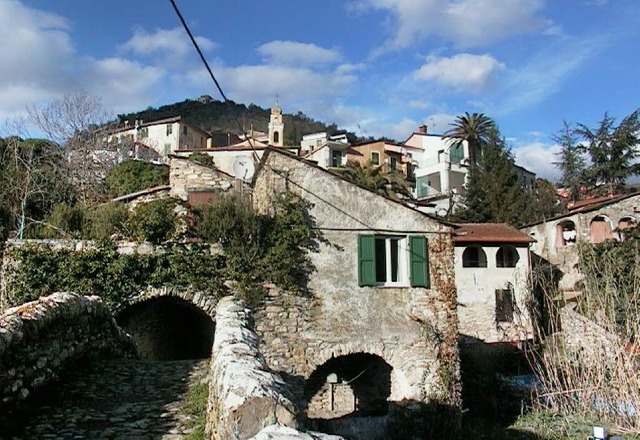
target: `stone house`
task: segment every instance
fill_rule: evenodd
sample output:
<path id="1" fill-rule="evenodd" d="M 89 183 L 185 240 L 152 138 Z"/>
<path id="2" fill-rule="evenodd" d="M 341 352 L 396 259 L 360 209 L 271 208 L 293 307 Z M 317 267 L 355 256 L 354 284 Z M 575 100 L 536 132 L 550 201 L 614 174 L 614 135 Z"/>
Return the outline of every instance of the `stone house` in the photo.
<path id="1" fill-rule="evenodd" d="M 520 229 L 536 241 L 532 245 L 533 252 L 556 267 L 561 273 L 559 287 L 567 300 L 580 293 L 579 281 L 583 278 L 577 267 L 579 256 L 575 245 L 581 241 L 594 244 L 600 243 L 606 240 L 624 240 L 624 229 L 631 227 L 635 227 L 640 219 L 640 192 L 618 196 L 593 199 L 576 203 L 568 213 L 543 221 L 524 226 Z"/>
<path id="2" fill-rule="evenodd" d="M 261 350 L 271 368 L 294 382 L 303 410 L 311 423 L 324 430 L 341 433 L 357 431 L 356 438 L 372 438 L 363 433 L 364 426 L 378 426 L 370 420 L 376 416 L 383 424 L 405 404 L 413 402 L 419 405 L 444 404 L 459 415 L 460 396 L 456 301 L 453 261 L 453 226 L 351 183 L 317 165 L 278 149 L 270 149 L 265 154 L 253 181 L 253 204 L 259 212 L 268 212 L 278 192 L 289 190 L 312 204 L 309 213 L 322 237 L 317 251 L 310 254 L 313 270 L 308 283 L 310 297 L 300 297 L 272 288 L 266 305 L 255 314 L 256 329 L 263 341 Z"/>

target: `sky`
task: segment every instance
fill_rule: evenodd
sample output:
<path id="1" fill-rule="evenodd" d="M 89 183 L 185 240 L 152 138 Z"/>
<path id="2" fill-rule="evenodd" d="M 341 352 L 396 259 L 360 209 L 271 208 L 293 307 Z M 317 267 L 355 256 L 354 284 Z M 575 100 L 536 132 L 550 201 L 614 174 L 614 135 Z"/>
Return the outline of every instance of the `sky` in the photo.
<path id="1" fill-rule="evenodd" d="M 431 133 L 444 133 L 458 114 L 480 112 L 494 118 L 515 154 L 517 163 L 553 181 L 559 176 L 552 163 L 559 148 L 550 137 L 562 127 L 563 120 L 594 126 L 607 112 L 619 120 L 640 106 L 640 0 L 232 0 L 175 0 L 228 98 L 236 102 L 271 107 L 277 98 L 285 113 L 305 112 L 308 116 L 355 132 L 360 135 L 405 140 L 421 124 L 427 124 Z M 196 98 L 204 94 L 221 99 L 189 40 L 168 0 L 0 0 L 0 120 L 9 120 L 24 114 L 27 106 L 40 106 L 79 90 L 101 97 L 104 106 L 114 115 Z"/>

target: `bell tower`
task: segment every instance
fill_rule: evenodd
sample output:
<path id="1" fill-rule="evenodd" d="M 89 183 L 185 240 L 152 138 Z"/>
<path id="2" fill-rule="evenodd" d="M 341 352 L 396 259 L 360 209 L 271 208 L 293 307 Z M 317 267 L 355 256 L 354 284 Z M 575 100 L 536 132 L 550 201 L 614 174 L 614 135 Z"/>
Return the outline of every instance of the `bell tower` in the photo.
<path id="1" fill-rule="evenodd" d="M 282 113 L 281 109 L 278 104 L 278 100 L 276 98 L 276 104 L 271 110 L 270 121 L 268 127 L 269 140 L 269 144 L 273 146 L 282 147 L 283 145 L 284 126 L 282 118 Z"/>

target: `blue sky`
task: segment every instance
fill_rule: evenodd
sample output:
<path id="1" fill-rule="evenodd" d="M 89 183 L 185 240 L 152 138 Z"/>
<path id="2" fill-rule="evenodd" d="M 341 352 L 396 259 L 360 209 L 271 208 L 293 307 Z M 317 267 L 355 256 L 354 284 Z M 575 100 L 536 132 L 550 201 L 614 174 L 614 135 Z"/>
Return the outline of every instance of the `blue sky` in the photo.
<path id="1" fill-rule="evenodd" d="M 640 2 L 633 0 L 296 0 L 251 1 L 176 0 L 228 97 L 237 102 L 271 107 L 277 94 L 284 112 L 302 111 L 310 116 L 367 135 L 405 139 L 419 124 L 426 123 L 432 132 L 443 133 L 455 116 L 464 112 L 483 112 L 495 119 L 512 146 L 519 163 L 552 180 L 557 174 L 551 163 L 558 148 L 549 138 L 566 120 L 594 125 L 606 111 L 620 119 L 640 106 L 640 31 Z M 175 102 L 205 94 L 220 98 L 193 50 L 168 0 L 54 0 L 0 0 L 0 60 L 0 119 L 22 115 L 27 105 L 45 103 L 79 89 L 101 97 L 106 107 L 115 114 Z"/>

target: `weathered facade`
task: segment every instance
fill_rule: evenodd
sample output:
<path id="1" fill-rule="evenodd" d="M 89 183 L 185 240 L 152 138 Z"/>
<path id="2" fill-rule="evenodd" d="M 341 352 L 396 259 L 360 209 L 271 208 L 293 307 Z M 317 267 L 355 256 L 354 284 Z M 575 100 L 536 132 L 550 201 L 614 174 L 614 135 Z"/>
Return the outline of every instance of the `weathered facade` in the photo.
<path id="1" fill-rule="evenodd" d="M 457 333 L 456 296 L 453 266 L 452 227 L 417 211 L 352 184 L 329 172 L 278 150 L 270 150 L 265 156 L 254 181 L 253 205 L 261 212 L 267 212 L 278 193 L 288 190 L 311 203 L 310 213 L 321 236 L 318 251 L 310 254 L 313 270 L 309 282 L 310 297 L 301 297 L 272 287 L 265 306 L 256 313 L 256 329 L 263 341 L 261 348 L 270 368 L 283 374 L 299 386 L 297 390 L 308 418 L 321 423 L 347 416 L 370 415 L 384 418 L 403 402 L 415 402 L 426 405 L 438 403 L 459 409 L 459 360 L 456 341 Z M 332 430 L 344 432 L 333 425 Z"/>
<path id="2" fill-rule="evenodd" d="M 572 296 L 581 290 L 576 284 L 583 278 L 577 267 L 579 256 L 575 245 L 581 241 L 594 244 L 607 240 L 620 240 L 624 238 L 624 229 L 637 226 L 640 215 L 640 193 L 634 193 L 613 198 L 609 198 L 575 208 L 572 212 L 546 221 L 525 226 L 520 229 L 536 241 L 532 246 L 532 251 L 559 269 L 562 273 L 559 286 L 565 295 Z"/>

